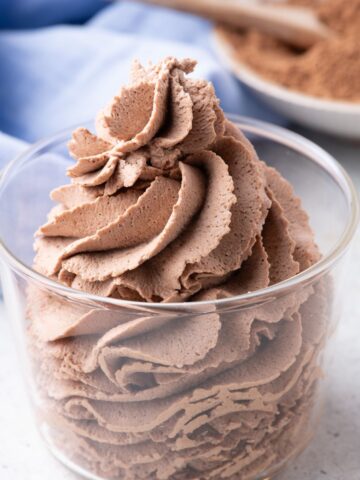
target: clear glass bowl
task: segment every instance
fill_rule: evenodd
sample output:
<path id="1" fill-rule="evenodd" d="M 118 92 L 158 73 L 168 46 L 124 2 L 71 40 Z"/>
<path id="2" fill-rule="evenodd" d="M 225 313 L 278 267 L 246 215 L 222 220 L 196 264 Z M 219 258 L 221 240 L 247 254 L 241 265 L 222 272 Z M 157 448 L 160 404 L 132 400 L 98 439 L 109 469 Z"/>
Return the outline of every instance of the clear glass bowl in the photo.
<path id="1" fill-rule="evenodd" d="M 310 217 L 323 257 L 317 264 L 293 278 L 265 289 L 224 300 L 171 304 L 151 304 L 96 297 L 58 284 L 32 270 L 33 234 L 50 210 L 49 190 L 66 182 L 65 168 L 71 161 L 66 146 L 70 130 L 38 143 L 11 163 L 2 176 L 0 187 L 0 253 L 3 288 L 9 316 L 15 330 L 39 430 L 53 453 L 70 468 L 90 479 L 253 479 L 270 477 L 304 449 L 314 434 L 322 404 L 323 380 L 326 376 L 330 338 L 340 317 L 345 256 L 357 226 L 358 206 L 354 187 L 341 166 L 323 150 L 298 135 L 277 127 L 244 118 L 232 117 L 256 148 L 260 158 L 278 169 L 293 185 Z M 183 357 L 195 355 L 186 340 L 190 335 L 202 358 L 184 365 L 174 364 L 172 353 L 175 341 L 182 341 Z M 69 326 L 69 335 L 60 340 L 44 341 L 41 336 L 43 322 Z M 149 361 L 141 352 L 162 349 L 164 364 Z M 221 353 L 212 357 L 212 347 L 206 347 L 205 335 Z M 212 321 L 220 322 L 221 331 L 211 331 Z M 116 337 L 107 334 L 110 328 L 116 329 Z"/>

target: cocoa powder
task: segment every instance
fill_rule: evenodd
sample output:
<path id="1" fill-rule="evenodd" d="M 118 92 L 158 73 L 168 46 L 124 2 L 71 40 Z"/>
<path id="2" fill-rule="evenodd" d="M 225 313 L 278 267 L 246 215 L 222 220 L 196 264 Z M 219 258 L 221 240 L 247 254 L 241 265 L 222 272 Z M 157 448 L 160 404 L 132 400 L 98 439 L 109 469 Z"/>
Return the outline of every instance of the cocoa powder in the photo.
<path id="1" fill-rule="evenodd" d="M 326 0 L 322 1 L 306 0 L 291 0 L 286 3 L 303 6 L 312 6 L 316 11 L 320 19 L 334 31 L 334 36 L 329 39 L 322 41 L 305 51 L 299 50 L 267 35 L 254 30 L 240 31 L 219 25 L 218 30 L 224 40 L 232 46 L 236 58 L 243 62 L 267 79 L 290 89 L 318 97 L 350 102 L 360 102 L 360 0 Z"/>

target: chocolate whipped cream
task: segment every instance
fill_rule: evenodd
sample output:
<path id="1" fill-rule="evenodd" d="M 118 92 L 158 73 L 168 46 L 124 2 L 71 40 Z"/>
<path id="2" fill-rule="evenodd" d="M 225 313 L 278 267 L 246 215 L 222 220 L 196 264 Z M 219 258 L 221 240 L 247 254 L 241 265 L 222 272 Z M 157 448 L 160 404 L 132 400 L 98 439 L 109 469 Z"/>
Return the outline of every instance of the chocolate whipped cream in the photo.
<path id="1" fill-rule="evenodd" d="M 190 302 L 231 297 L 261 289 L 290 278 L 315 263 L 320 258 L 307 217 L 291 186 L 276 170 L 261 162 L 252 146 L 235 125 L 225 119 L 211 83 L 186 76 L 194 69 L 195 61 L 170 58 L 146 69 L 135 63 L 130 86 L 124 87 L 96 119 L 96 135 L 81 127 L 75 131 L 68 148 L 76 163 L 67 170 L 72 182 L 51 192 L 52 199 L 58 203 L 37 233 L 35 267 L 39 272 L 78 290 L 105 297 L 148 302 L 148 307 L 120 303 L 112 307 L 96 301 L 86 304 L 34 287 L 29 293 L 29 338 L 39 394 L 39 410 L 54 444 L 74 462 L 106 479 L 251 479 L 301 450 L 308 440 L 318 378 L 321 373 L 318 360 L 326 332 L 327 294 L 322 282 L 289 291 L 264 303 L 230 310 L 210 304 L 194 304 L 194 309 L 152 309 L 152 302 Z"/>

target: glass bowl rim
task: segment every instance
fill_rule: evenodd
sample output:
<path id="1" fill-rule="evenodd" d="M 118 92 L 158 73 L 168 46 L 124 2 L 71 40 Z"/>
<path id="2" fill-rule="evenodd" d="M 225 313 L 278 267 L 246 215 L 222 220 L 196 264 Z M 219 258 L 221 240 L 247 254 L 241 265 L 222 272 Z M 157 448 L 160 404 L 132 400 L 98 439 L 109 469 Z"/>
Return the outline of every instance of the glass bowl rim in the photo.
<path id="1" fill-rule="evenodd" d="M 63 296 L 88 303 L 90 301 L 100 304 L 105 304 L 120 307 L 136 307 L 154 310 L 180 309 L 191 310 L 197 307 L 215 306 L 219 307 L 248 302 L 255 303 L 269 296 L 285 294 L 288 290 L 301 285 L 305 285 L 318 276 L 325 273 L 347 250 L 355 234 L 359 220 L 359 202 L 356 189 L 349 175 L 336 159 L 318 145 L 302 136 L 287 129 L 269 123 L 243 116 L 231 114 L 225 115 L 247 134 L 253 133 L 271 140 L 280 142 L 282 146 L 287 146 L 305 155 L 331 175 L 346 196 L 350 207 L 349 219 L 342 233 L 331 250 L 317 262 L 309 268 L 290 278 L 268 287 L 236 296 L 214 300 L 209 300 L 185 302 L 171 302 L 170 303 L 131 301 L 99 296 L 65 286 L 37 272 L 17 258 L 5 244 L 0 236 L 0 258 L 17 273 L 23 278 L 30 278 L 35 282 Z M 64 142 L 66 138 L 70 138 L 72 130 L 77 127 L 68 128 L 35 143 L 11 160 L 0 175 L 0 193 L 7 179 L 19 163 L 51 145 Z M 88 125 L 90 120 L 83 123 Z"/>

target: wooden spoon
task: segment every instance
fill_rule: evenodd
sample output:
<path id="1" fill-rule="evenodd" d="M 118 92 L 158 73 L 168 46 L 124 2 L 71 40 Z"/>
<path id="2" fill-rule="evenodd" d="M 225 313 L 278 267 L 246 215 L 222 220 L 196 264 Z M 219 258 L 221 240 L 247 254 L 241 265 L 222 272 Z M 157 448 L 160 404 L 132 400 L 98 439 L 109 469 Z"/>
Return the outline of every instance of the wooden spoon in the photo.
<path id="1" fill-rule="evenodd" d="M 257 0 L 142 0 L 145 2 L 173 8 L 195 14 L 239 28 L 247 28 L 252 27 L 269 34 L 290 44 L 302 48 L 306 48 L 310 47 L 319 41 L 329 37 L 332 33 L 318 18 L 314 11 L 308 8 L 264 3 Z"/>

